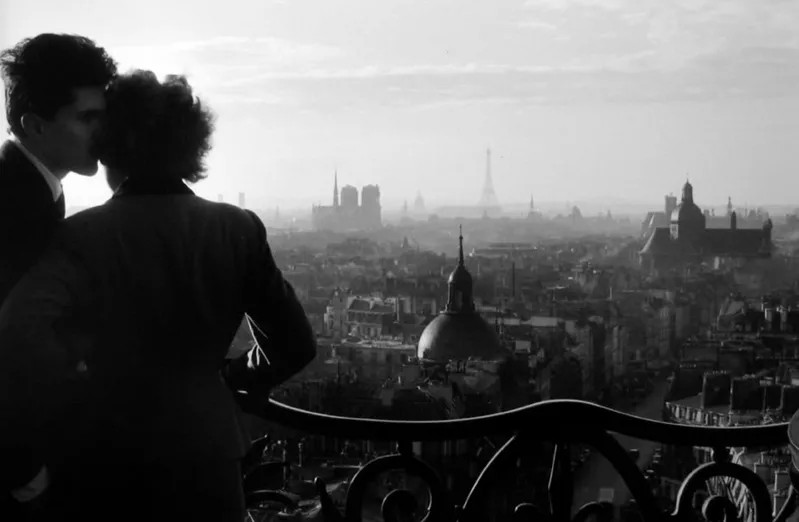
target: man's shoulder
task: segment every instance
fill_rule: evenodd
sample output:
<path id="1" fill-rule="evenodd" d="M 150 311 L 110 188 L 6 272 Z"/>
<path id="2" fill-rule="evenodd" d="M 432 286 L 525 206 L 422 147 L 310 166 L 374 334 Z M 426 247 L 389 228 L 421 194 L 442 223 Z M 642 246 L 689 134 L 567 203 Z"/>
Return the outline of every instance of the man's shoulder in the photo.
<path id="1" fill-rule="evenodd" d="M 256 213 L 251 210 L 242 208 L 235 205 L 223 202 L 213 202 L 200 197 L 194 197 L 193 200 L 199 211 L 199 215 L 206 215 L 210 218 L 215 219 L 220 219 L 226 222 L 240 227 L 256 229 L 263 228 L 263 223 Z"/>
<path id="2" fill-rule="evenodd" d="M 29 173 L 35 170 L 35 166 L 26 158 L 24 154 L 12 140 L 7 140 L 0 145 L 0 183 L 18 182 Z"/>
<path id="3" fill-rule="evenodd" d="M 169 214 L 176 213 L 186 219 L 171 219 L 166 222 L 159 222 L 157 226 L 182 228 L 181 223 L 188 224 L 206 221 L 225 224 L 225 228 L 248 229 L 255 231 L 264 227 L 260 218 L 252 211 L 229 204 L 209 201 L 200 197 L 195 197 L 165 200 L 159 203 L 165 208 L 171 209 Z M 146 208 L 151 208 L 152 202 L 146 204 L 131 204 L 133 200 L 112 198 L 104 204 L 79 211 L 66 219 L 64 224 L 67 229 L 83 229 L 95 227 L 112 227 L 118 222 L 136 223 L 136 227 L 148 225 L 140 220 L 144 217 L 158 220 L 163 218 L 164 212 L 142 212 Z"/>
<path id="4" fill-rule="evenodd" d="M 50 193 L 33 164 L 27 159 L 19 148 L 12 141 L 8 140 L 0 145 L 0 202 L 0 211 L 6 212 L 29 208 L 37 203 L 47 204 L 52 202 Z"/>

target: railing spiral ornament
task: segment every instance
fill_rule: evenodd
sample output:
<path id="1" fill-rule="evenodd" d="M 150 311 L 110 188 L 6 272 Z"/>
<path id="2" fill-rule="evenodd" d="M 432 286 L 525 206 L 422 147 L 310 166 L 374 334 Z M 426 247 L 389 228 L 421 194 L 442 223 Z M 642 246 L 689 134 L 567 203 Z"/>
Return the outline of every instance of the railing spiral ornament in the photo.
<path id="1" fill-rule="evenodd" d="M 677 495 L 676 509 L 672 515 L 673 519 L 680 520 L 687 518 L 692 507 L 693 494 L 703 489 L 706 482 L 715 477 L 729 477 L 740 481 L 748 490 L 753 499 L 755 515 L 754 522 L 772 522 L 772 516 L 771 501 L 767 486 L 754 472 L 743 466 L 729 462 L 714 462 L 700 465 L 686 477 Z M 712 496 L 705 501 L 703 512 L 708 522 L 714 519 L 727 520 L 736 520 L 738 509 L 729 498 L 718 496 Z"/>
<path id="2" fill-rule="evenodd" d="M 750 501 L 748 522 L 785 522 L 793 512 L 798 493 L 792 486 L 778 513 L 774 513 L 769 488 L 754 471 L 731 461 L 730 448 L 776 448 L 788 445 L 788 423 L 740 427 L 710 427 L 678 424 L 641 418 L 587 402 L 570 400 L 549 401 L 487 416 L 441 421 L 404 421 L 349 418 L 308 412 L 271 400 L 257 411 L 263 418 L 297 430 L 342 438 L 397 442 L 398 453 L 378 457 L 365 463 L 352 477 L 345 499 L 343 513 L 338 510 L 326 492 L 324 481 L 315 480 L 321 503 L 323 520 L 337 522 L 362 522 L 366 489 L 385 471 L 400 470 L 419 478 L 429 490 L 429 504 L 421 505 L 411 492 L 403 489 L 392 489 L 382 499 L 381 512 L 384 521 L 423 520 L 427 522 L 483 522 L 487 520 L 538 521 L 608 521 L 619 517 L 619 511 L 610 504 L 594 501 L 576 508 L 573 504 L 575 475 L 571 458 L 573 444 L 589 445 L 610 462 L 629 490 L 640 520 L 672 522 L 702 518 L 706 520 L 738 520 L 741 515 L 740 506 L 727 496 L 711 495 L 699 506 L 695 505 L 696 494 L 708 495 L 708 482 L 731 478 L 747 490 Z M 701 465 L 688 474 L 680 486 L 673 511 L 666 512 L 656 499 L 652 487 L 634 460 L 613 434 L 620 434 L 669 445 L 713 448 L 713 462 Z M 479 471 L 461 506 L 455 506 L 451 493 L 433 467 L 411 451 L 413 441 L 441 441 L 483 437 L 488 435 L 506 435 L 508 439 Z M 522 501 L 501 515 L 491 501 L 493 492 L 514 471 L 523 448 L 533 442 L 554 443 L 548 488 L 548 502 Z M 791 472 L 791 480 L 797 485 L 797 473 Z"/>

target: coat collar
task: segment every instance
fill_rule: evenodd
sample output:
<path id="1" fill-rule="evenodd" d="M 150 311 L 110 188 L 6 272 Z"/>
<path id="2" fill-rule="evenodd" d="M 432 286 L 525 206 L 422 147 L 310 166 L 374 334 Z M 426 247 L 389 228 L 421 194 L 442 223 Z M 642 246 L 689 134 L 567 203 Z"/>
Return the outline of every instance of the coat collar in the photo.
<path id="1" fill-rule="evenodd" d="M 194 195 L 194 193 L 181 179 L 163 179 L 141 178 L 126 178 L 114 193 L 113 199 L 117 199 L 123 197 L 141 195 Z"/>
<path id="2" fill-rule="evenodd" d="M 28 203 L 37 205 L 37 208 L 48 207 L 54 204 L 51 190 L 40 173 L 15 143 L 11 140 L 6 140 L 0 147 L 0 179 L 4 183 L 9 183 L 26 198 L 31 198 Z"/>

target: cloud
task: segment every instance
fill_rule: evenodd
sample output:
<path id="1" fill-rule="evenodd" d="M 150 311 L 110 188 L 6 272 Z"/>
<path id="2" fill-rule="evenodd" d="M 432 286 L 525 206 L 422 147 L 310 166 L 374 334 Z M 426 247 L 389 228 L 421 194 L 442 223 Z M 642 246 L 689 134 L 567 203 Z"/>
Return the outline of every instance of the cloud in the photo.
<path id="1" fill-rule="evenodd" d="M 520 28 L 524 29 L 528 29 L 546 31 L 558 31 L 558 26 L 553 23 L 549 23 L 541 21 L 530 20 L 528 21 L 521 21 L 516 23 L 515 25 Z"/>
<path id="2" fill-rule="evenodd" d="M 795 96 L 799 89 L 799 33 L 794 28 L 799 16 L 799 3 L 766 0 L 762 2 L 693 0 L 526 0 L 521 11 L 508 12 L 501 39 L 488 39 L 478 52 L 465 53 L 466 60 L 441 63 L 436 55 L 416 55 L 415 60 L 398 48 L 377 56 L 340 41 L 338 46 L 268 37 L 255 38 L 227 37 L 121 49 L 118 55 L 156 64 L 168 72 L 188 72 L 200 95 L 206 91 L 215 103 L 250 105 L 288 106 L 302 110 L 313 108 L 325 110 L 347 107 L 442 107 L 473 104 L 515 104 L 678 101 Z"/>
<path id="3" fill-rule="evenodd" d="M 526 9 L 533 9 L 555 11 L 565 11 L 576 8 L 595 8 L 605 10 L 619 10 L 629 3 L 622 0 L 526 0 L 522 6 Z"/>
<path id="4" fill-rule="evenodd" d="M 336 47 L 312 43 L 303 43 L 272 37 L 263 37 L 253 38 L 230 36 L 225 36 L 202 40 L 174 42 L 160 45 L 142 45 L 113 47 L 109 49 L 123 67 L 148 68 L 160 73 L 185 71 L 200 76 L 200 81 L 224 79 L 228 75 L 235 76 L 270 70 L 296 70 L 317 65 L 340 58 L 343 54 L 342 50 Z"/>

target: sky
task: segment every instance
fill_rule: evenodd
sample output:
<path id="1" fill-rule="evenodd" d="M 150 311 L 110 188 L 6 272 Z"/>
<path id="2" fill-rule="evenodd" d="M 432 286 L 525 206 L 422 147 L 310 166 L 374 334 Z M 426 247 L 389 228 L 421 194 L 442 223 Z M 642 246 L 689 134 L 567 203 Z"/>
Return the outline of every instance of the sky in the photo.
<path id="1" fill-rule="evenodd" d="M 338 172 L 339 186 L 379 184 L 384 208 L 397 207 L 420 192 L 429 205 L 477 203 L 486 172 L 485 148 L 492 148 L 492 177 L 500 204 L 536 201 L 599 201 L 610 209 L 629 202 L 661 207 L 664 193 L 678 193 L 688 177 L 699 204 L 722 206 L 730 195 L 736 205 L 799 203 L 799 2 L 788 0 L 407 0 L 230 0 L 210 2 L 199 0 L 0 0 L 0 47 L 7 48 L 22 38 L 46 31 L 86 34 L 111 52 L 124 71 L 134 68 L 187 75 L 197 95 L 217 114 L 214 147 L 208 158 L 208 178 L 194 187 L 201 196 L 235 201 L 240 190 L 251 207 L 289 207 L 331 204 L 333 173 Z M 110 195 L 101 176 L 88 179 L 69 174 L 64 187 L 72 205 L 98 205 Z"/>

